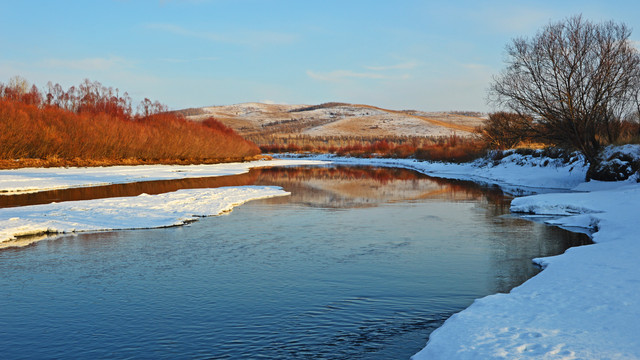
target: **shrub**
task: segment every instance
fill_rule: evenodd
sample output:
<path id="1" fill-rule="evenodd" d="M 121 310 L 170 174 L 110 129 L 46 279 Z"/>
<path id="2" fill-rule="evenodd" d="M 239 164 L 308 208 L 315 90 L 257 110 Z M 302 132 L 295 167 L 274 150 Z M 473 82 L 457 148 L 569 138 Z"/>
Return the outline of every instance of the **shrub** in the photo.
<path id="1" fill-rule="evenodd" d="M 202 124 L 189 121 L 174 113 L 153 111 L 164 107 L 148 101 L 152 106 L 146 109 L 145 115 L 132 115 L 127 101 L 116 96 L 108 97 L 112 93 L 87 80 L 79 93 L 87 92 L 91 89 L 100 89 L 83 97 L 48 94 L 46 100 L 33 101 L 36 91 L 24 94 L 12 87 L 0 85 L 0 159 L 15 159 L 19 158 L 68 160 L 85 159 L 119 161 L 132 158 L 151 161 L 189 160 L 195 162 L 223 161 L 232 159 L 236 160 L 257 155 L 260 151 L 256 145 L 245 140 L 230 129 L 213 119 L 209 119 Z M 64 93 L 79 94 L 74 89 Z M 54 91 L 60 86 L 53 86 Z"/>

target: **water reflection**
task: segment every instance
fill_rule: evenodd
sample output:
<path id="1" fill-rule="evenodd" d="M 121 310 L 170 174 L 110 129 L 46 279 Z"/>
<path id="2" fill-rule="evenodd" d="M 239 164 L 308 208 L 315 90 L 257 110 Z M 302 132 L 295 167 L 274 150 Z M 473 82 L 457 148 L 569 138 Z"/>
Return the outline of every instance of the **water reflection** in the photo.
<path id="1" fill-rule="evenodd" d="M 310 167 L 263 169 L 258 174 L 256 184 L 280 186 L 292 193 L 291 199 L 282 198 L 268 200 L 273 203 L 295 202 L 312 206 L 332 208 L 352 208 L 374 206 L 385 203 L 425 200 L 470 201 L 486 201 L 508 207 L 508 203 L 499 189 L 487 189 L 470 182 L 453 181 L 430 177 L 407 169 L 337 166 L 339 167 Z"/>
<path id="2" fill-rule="evenodd" d="M 403 169 L 345 166 L 328 167 L 253 168 L 246 174 L 226 176 L 153 181 L 45 191 L 33 193 L 0 196 L 0 208 L 43 204 L 58 202 L 134 196 L 142 194 L 159 194 L 184 189 L 253 185 L 274 185 L 281 186 L 292 193 L 295 200 L 312 206 L 331 207 L 349 207 L 372 206 L 386 202 L 428 199 L 440 199 L 456 201 L 473 200 L 480 200 L 502 205 L 498 211 L 503 213 L 508 204 L 500 190 L 483 187 L 471 182 L 448 180 L 429 177 L 410 170 Z M 290 200 L 278 199 L 287 202 Z M 305 191 L 295 191 L 301 189 Z"/>
<path id="3" fill-rule="evenodd" d="M 11 195 L 0 195 L 0 208 L 45 204 L 53 202 L 57 202 L 87 200 L 116 197 L 123 197 L 136 196 L 144 193 L 152 195 L 175 191 L 181 189 L 211 188 L 227 186 L 239 186 L 250 185 L 254 183 L 258 174 L 255 170 L 244 174 L 228 176 L 192 178 L 173 180 L 162 180 L 99 186 L 75 188 Z"/>

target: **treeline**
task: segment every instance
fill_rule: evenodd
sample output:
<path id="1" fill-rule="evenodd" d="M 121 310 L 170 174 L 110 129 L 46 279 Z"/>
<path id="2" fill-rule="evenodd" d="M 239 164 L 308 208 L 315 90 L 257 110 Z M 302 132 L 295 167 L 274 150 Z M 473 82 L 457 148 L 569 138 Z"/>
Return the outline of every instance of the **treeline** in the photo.
<path id="1" fill-rule="evenodd" d="M 324 136 L 295 135 L 286 137 L 270 135 L 249 137 L 255 142 L 260 145 L 260 149 L 266 153 L 297 153 L 301 152 L 314 153 L 329 153 L 341 156 L 368 157 L 414 158 L 422 160 L 456 162 L 464 162 L 473 160 L 486 154 L 486 144 L 476 138 L 462 137 L 455 135 L 444 137 L 422 137 L 400 136 L 370 137 Z"/>
<path id="2" fill-rule="evenodd" d="M 88 80 L 77 86 L 65 90 L 58 84 L 49 84 L 41 91 L 35 85 L 29 86 L 25 79 L 15 77 L 7 84 L 0 83 L 0 159 L 14 161 L 18 159 L 43 159 L 59 166 L 61 159 L 81 164 L 85 161 L 102 161 L 105 165 L 123 163 L 177 163 L 214 162 L 239 160 L 257 155 L 261 152 L 256 145 L 242 138 L 231 129 L 212 118 L 199 123 L 189 121 L 179 114 L 167 112 L 167 107 L 158 102 L 144 99 L 133 112 L 131 99 L 127 94 Z"/>

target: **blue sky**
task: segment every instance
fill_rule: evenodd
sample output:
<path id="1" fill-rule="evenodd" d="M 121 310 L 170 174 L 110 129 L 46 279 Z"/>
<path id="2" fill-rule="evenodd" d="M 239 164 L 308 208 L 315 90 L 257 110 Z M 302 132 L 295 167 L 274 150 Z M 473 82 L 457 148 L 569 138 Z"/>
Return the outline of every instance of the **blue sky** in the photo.
<path id="1" fill-rule="evenodd" d="M 50 80 L 66 87 L 79 84 L 85 77 L 128 92 L 135 101 L 148 97 L 166 104 L 172 109 L 257 101 L 296 104 L 313 104 L 331 101 L 371 104 L 394 109 L 492 111 L 485 101 L 487 88 L 492 77 L 504 67 L 504 47 L 513 37 L 532 35 L 546 24 L 578 13 L 593 21 L 612 20 L 625 23 L 635 29 L 631 39 L 640 43 L 640 1 L 451 1 L 303 0 L 289 1 L 267 0 L 186 0 L 140 1 L 128 0 L 31 1 L 0 0 L 0 81 L 5 83 L 16 74 L 42 87 Z"/>

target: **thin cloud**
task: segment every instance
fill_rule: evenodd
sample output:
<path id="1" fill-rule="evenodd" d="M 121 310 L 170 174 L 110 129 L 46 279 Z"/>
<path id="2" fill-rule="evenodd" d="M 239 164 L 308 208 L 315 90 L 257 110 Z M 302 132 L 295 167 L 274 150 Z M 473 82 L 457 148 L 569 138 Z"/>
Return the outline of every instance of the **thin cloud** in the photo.
<path id="1" fill-rule="evenodd" d="M 184 63 L 203 62 L 207 62 L 218 61 L 221 59 L 217 57 L 198 57 L 196 58 L 163 58 L 159 59 L 159 61 L 171 63 Z"/>
<path id="2" fill-rule="evenodd" d="M 72 70 L 89 71 L 105 71 L 117 68 L 125 68 L 132 67 L 133 63 L 121 57 L 96 58 L 72 59 L 58 59 L 52 58 L 41 61 L 41 65 L 44 67 L 55 68 L 63 68 Z"/>
<path id="3" fill-rule="evenodd" d="M 515 4 L 505 7 L 498 11 L 485 9 L 475 16 L 483 23 L 487 24 L 497 30 L 509 34 L 526 32 L 538 27 L 553 17 L 553 13 L 545 9 L 539 8 L 534 8 L 527 6 L 521 6 Z"/>
<path id="4" fill-rule="evenodd" d="M 320 73 L 309 70 L 306 73 L 310 78 L 321 81 L 333 82 L 337 82 L 349 79 L 369 79 L 378 80 L 407 79 L 410 77 L 407 74 L 399 76 L 389 76 L 382 74 L 378 73 L 366 72 L 356 72 L 348 70 L 337 70 L 329 72 Z"/>
<path id="5" fill-rule="evenodd" d="M 232 33 L 220 33 L 196 31 L 172 24 L 155 23 L 145 25 L 146 29 L 156 30 L 196 39 L 200 39 L 212 42 L 254 47 L 268 45 L 287 45 L 298 41 L 298 36 L 294 34 L 268 31 L 240 31 Z"/>
<path id="6" fill-rule="evenodd" d="M 410 70 L 415 68 L 419 66 L 420 64 L 419 62 L 415 61 L 408 61 L 410 62 L 405 62 L 392 65 L 382 66 L 365 66 L 366 69 L 374 71 L 378 71 L 399 70 Z"/>
<path id="7" fill-rule="evenodd" d="M 477 69 L 483 70 L 488 68 L 486 65 L 477 63 L 464 63 L 466 64 L 461 64 L 461 66 L 467 69 L 474 70 L 479 70 Z"/>

